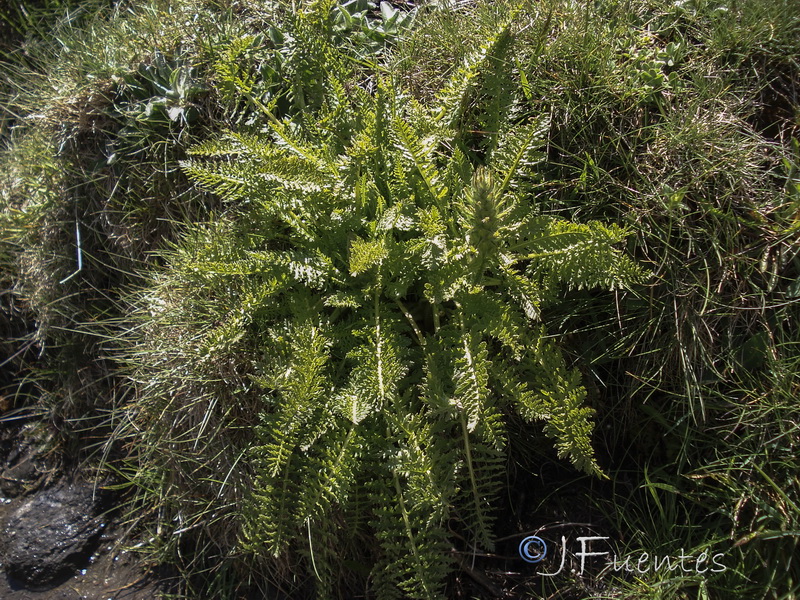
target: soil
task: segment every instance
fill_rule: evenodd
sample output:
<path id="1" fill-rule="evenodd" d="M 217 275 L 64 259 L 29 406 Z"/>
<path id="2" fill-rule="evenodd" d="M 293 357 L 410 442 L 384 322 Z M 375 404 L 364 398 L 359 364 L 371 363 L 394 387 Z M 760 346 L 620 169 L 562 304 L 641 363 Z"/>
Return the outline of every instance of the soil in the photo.
<path id="1" fill-rule="evenodd" d="M 91 557 L 88 564 L 71 578 L 59 585 L 48 590 L 38 591 L 25 589 L 6 575 L 0 577 L 0 598 L 7 600 L 151 600 L 158 598 L 164 590 L 157 580 L 151 579 L 137 564 L 133 557 L 123 550 L 115 550 L 115 542 L 107 539 L 98 552 Z"/>
<path id="2" fill-rule="evenodd" d="M 150 573 L 139 564 L 133 554 L 123 548 L 121 526 L 111 518 L 95 540 L 91 552 L 75 569 L 45 589 L 33 589 L 7 575 L 9 565 L 0 563 L 0 600 L 155 600 L 168 590 L 165 581 Z M 18 507 L 44 494 L 46 490 L 62 484 L 69 485 L 74 477 L 48 469 L 36 446 L 25 434 L 24 428 L 11 426 L 0 421 L 0 527 L 4 527 L 8 518 Z M 47 515 L 42 511 L 42 530 L 52 524 L 43 521 Z M 0 553 L 0 562 L 5 558 Z"/>

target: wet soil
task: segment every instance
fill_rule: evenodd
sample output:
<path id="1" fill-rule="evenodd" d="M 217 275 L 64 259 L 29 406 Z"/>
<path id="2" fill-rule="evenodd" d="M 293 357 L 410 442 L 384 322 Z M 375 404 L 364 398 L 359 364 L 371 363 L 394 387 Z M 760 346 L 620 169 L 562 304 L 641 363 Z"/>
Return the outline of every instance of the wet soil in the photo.
<path id="1" fill-rule="evenodd" d="M 83 507 L 62 506 L 63 515 L 53 515 L 53 492 L 86 484 L 78 474 L 68 474 L 49 468 L 39 449 L 22 427 L 0 422 L 0 531 L 4 531 L 0 558 L 0 600 L 155 600 L 167 591 L 165 583 L 140 565 L 133 554 L 125 550 L 122 541 L 122 528 L 113 517 L 113 507 L 103 507 L 102 525 L 90 532 L 78 558 L 73 554 L 60 574 L 39 585 L 35 580 L 23 581 L 8 575 L 14 570 L 9 559 L 11 545 L 17 541 L 16 536 L 30 537 L 30 552 L 35 555 L 39 544 L 36 531 L 61 530 L 73 535 L 89 521 Z"/>
<path id="2" fill-rule="evenodd" d="M 24 588 L 16 581 L 4 574 L 0 579 L 0 599 L 9 600 L 155 600 L 163 591 L 162 586 L 143 572 L 131 555 L 124 551 L 115 549 L 114 540 L 109 540 L 90 559 L 86 567 L 77 571 L 73 577 L 50 589 L 37 591 Z"/>

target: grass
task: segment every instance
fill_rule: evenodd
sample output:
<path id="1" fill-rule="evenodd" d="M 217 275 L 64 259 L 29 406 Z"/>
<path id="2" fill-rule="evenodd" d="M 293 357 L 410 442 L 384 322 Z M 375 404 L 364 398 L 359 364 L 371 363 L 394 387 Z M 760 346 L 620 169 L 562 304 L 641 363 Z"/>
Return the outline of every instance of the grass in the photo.
<path id="1" fill-rule="evenodd" d="M 114 406 L 118 382 L 112 367 L 101 358 L 103 344 L 124 308 L 119 304 L 122 289 L 140 278 L 136 272 L 152 261 L 151 250 L 178 235 L 182 223 L 202 218 L 213 202 L 192 190 L 175 165 L 208 124 L 168 118 L 144 118 L 148 102 L 157 102 L 164 93 L 156 89 L 158 74 L 147 69 L 155 57 L 170 56 L 167 67 L 178 68 L 182 48 L 200 44 L 203 22 L 195 18 L 199 28 L 190 33 L 184 23 L 200 14 L 200 5 L 154 2 L 131 8 L 83 4 L 81 19 L 72 14 L 55 20 L 49 37 L 29 35 L 24 53 L 10 52 L 3 70 L 11 85 L 2 104 L 15 121 L 6 139 L 10 149 L 4 153 L 4 238 L 10 249 L 8 269 L 36 327 L 27 340 L 40 349 L 35 370 L 48 383 L 40 401 L 60 435 L 73 440 L 89 421 L 99 425 L 107 408 Z M 209 93 L 199 83 L 175 100 L 180 110 L 204 101 Z M 221 20 L 216 34 L 222 36 L 231 29 Z"/>
<path id="2" fill-rule="evenodd" d="M 797 486 L 798 408 L 798 179 L 800 10 L 791 0 L 687 1 L 605 0 L 591 4 L 546 0 L 525 4 L 514 30 L 515 50 L 497 65 L 511 74 L 516 115 L 547 117 L 546 161 L 530 176 L 534 202 L 544 214 L 618 222 L 634 231 L 627 250 L 654 273 L 648 284 L 609 297 L 586 291 L 562 292 L 567 301 L 542 317 L 583 377 L 598 417 L 594 444 L 608 483 L 578 479 L 531 441 L 537 433 L 521 426 L 511 444 L 519 479 L 548 501 L 521 515 L 517 532 L 584 514 L 628 552 L 721 549 L 730 568 L 716 575 L 619 577 L 608 573 L 588 582 L 569 576 L 550 587 L 540 579 L 499 575 L 496 559 L 482 558 L 447 581 L 450 598 L 487 595 L 481 574 L 497 586 L 562 597 L 653 598 L 795 598 L 800 584 L 797 550 L 800 491 Z M 220 597 L 232 597 L 247 586 L 308 596 L 314 574 L 296 571 L 302 563 L 267 563 L 241 549 L 233 523 L 250 482 L 242 465 L 257 405 L 240 374 L 259 348 L 247 347 L 225 364 L 199 361 L 186 341 L 164 340 L 185 351 L 163 356 L 164 368 L 184 380 L 187 411 L 150 435 L 179 439 L 199 423 L 215 447 L 157 456 L 130 423 L 165 406 L 136 404 L 139 397 L 167 397 L 178 388 L 148 389 L 156 383 L 136 377 L 137 356 L 122 370 L 118 339 L 143 295 L 157 295 L 163 251 L 182 241 L 191 224 L 217 221 L 239 209 L 194 188 L 177 167 L 189 146 L 226 128 L 258 129 L 258 101 L 274 101 L 279 115 L 302 123 L 303 106 L 286 90 L 303 78 L 303 55 L 274 33 L 294 16 L 289 5 L 151 1 L 134 5 L 87 5 L 80 16 L 61 18 L 66 4 L 47 2 L 41 20 L 13 21 L 26 52 L 4 48 L 4 140 L 0 253 L 3 344 L 3 394 L 48 425 L 64 455 L 87 454 L 87 438 L 111 439 L 105 463 L 124 482 L 137 472 L 129 510 L 150 559 L 175 564 L 185 576 L 184 594 L 197 597 L 211 580 Z M 510 8 L 510 2 L 421 3 L 412 22 L 378 49 L 352 48 L 351 86 L 367 89 L 389 73 L 415 101 L 430 103 L 451 71 Z M 471 147 L 477 154 L 495 132 L 465 112 Z M 168 301 L 178 304 L 200 301 L 189 286 Z M 551 494 L 551 481 L 562 481 L 576 502 Z M 341 576 L 343 590 L 364 578 L 355 567 Z M 178 464 L 191 484 L 172 485 L 169 470 Z M 520 493 L 512 477 L 508 497 Z M 509 558 L 505 572 L 521 570 Z"/>

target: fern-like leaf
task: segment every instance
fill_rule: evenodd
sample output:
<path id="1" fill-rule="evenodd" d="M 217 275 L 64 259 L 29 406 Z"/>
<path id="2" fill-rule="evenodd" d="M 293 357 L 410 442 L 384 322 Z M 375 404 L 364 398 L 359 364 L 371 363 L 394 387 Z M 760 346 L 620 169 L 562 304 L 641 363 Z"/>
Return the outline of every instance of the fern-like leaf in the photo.
<path id="1" fill-rule="evenodd" d="M 586 390 L 581 384 L 579 372 L 567 369 L 560 351 L 540 331 L 538 337 L 534 338 L 518 368 L 513 371 L 506 371 L 501 377 L 504 392 L 513 400 L 520 415 L 530 421 L 545 421 L 544 431 L 547 436 L 555 440 L 559 457 L 568 459 L 578 468 L 593 475 L 602 473 L 593 455 L 591 440 L 593 410 L 585 405 Z"/>
<path id="2" fill-rule="evenodd" d="M 520 8 L 516 8 L 491 33 L 486 36 L 477 49 L 466 58 L 463 63 L 456 68 L 441 91 L 437 95 L 437 102 L 438 108 L 434 112 L 436 119 L 453 128 L 461 118 L 468 106 L 471 96 L 470 92 L 476 84 L 483 73 L 487 71 L 491 73 L 492 62 L 495 58 L 500 61 L 511 36 L 510 29 Z"/>

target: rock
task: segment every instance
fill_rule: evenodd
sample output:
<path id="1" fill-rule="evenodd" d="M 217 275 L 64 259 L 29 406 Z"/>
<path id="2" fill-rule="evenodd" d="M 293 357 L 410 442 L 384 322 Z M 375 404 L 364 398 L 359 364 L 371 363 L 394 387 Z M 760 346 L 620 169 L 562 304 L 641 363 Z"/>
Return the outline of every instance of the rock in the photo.
<path id="1" fill-rule="evenodd" d="M 7 574 L 29 589 L 45 589 L 58 584 L 88 564 L 89 557 L 97 545 L 104 524 L 99 517 L 102 507 L 100 495 L 90 483 L 62 482 L 26 500 L 6 515 L 5 521 L 0 528 L 0 557 Z"/>

